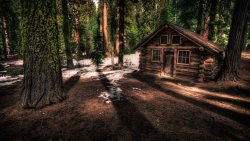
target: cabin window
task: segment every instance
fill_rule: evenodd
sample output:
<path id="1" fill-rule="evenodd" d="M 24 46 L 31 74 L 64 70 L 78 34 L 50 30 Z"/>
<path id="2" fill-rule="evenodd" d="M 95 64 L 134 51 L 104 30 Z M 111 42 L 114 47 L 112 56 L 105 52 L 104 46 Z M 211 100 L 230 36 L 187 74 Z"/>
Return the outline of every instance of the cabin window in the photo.
<path id="1" fill-rule="evenodd" d="M 152 61 L 155 62 L 160 62 L 160 50 L 152 50 Z"/>
<path id="2" fill-rule="evenodd" d="M 190 64 L 190 56 L 191 52 L 187 50 L 179 50 L 178 53 L 178 58 L 177 63 L 182 64 Z"/>
<path id="3" fill-rule="evenodd" d="M 167 44 L 168 42 L 168 36 L 166 35 L 162 35 L 160 38 L 160 44 Z"/>
<path id="4" fill-rule="evenodd" d="M 172 44 L 180 44 L 181 39 L 179 35 L 173 35 L 172 38 Z"/>

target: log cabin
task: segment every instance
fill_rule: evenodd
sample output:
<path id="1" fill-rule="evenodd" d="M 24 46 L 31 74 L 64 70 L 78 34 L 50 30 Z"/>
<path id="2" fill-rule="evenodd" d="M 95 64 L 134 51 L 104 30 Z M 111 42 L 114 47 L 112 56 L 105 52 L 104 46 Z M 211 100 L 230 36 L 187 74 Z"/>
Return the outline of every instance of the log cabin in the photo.
<path id="1" fill-rule="evenodd" d="M 200 35 L 191 31 L 170 23 L 162 25 L 141 42 L 137 47 L 140 51 L 140 63 L 139 68 L 141 72 L 149 73 L 163 77 L 170 77 L 174 79 L 182 79 L 201 82 L 214 80 L 219 71 L 221 67 L 223 62 L 224 52 L 225 52 L 223 47 L 219 46 L 212 42 L 204 38 Z"/>

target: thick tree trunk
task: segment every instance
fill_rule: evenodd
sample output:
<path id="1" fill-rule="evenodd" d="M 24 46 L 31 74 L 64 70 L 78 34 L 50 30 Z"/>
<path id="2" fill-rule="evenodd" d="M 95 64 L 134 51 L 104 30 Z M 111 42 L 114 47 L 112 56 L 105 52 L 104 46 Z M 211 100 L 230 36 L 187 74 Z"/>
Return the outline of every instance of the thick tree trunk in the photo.
<path id="1" fill-rule="evenodd" d="M 209 30 L 210 16 L 211 2 L 213 0 L 206 0 L 205 5 L 206 5 L 204 11 L 204 17 L 203 15 L 204 19 L 204 29 L 202 33 L 202 36 L 207 39 L 208 39 L 209 34 Z"/>
<path id="2" fill-rule="evenodd" d="M 25 48 L 24 67 L 24 71 L 23 90 L 21 96 L 21 106 L 25 108 L 40 108 L 53 103 L 57 103 L 65 99 L 65 96 L 62 89 L 62 79 L 60 62 L 59 53 L 59 44 L 57 20 L 56 5 L 56 0 L 35 0 L 29 1 L 25 0 L 21 0 L 22 10 L 22 20 L 21 20 L 23 27 L 22 35 L 23 39 L 23 44 Z"/>
<path id="3" fill-rule="evenodd" d="M 9 43 L 8 35 L 7 28 L 7 24 L 6 17 L 4 16 L 2 16 L 2 40 L 3 42 L 4 56 L 6 60 L 10 54 Z"/>
<path id="4" fill-rule="evenodd" d="M 125 16 L 124 18 L 125 14 L 125 2 L 123 0 L 119 0 L 120 2 L 119 4 L 120 10 L 119 31 L 120 46 L 119 55 L 118 62 L 121 67 L 123 67 L 123 61 L 124 49 L 125 45 L 124 40 L 124 29 L 125 25 L 124 20 Z"/>
<path id="5" fill-rule="evenodd" d="M 108 18 L 107 11 L 107 4 L 106 0 L 103 0 L 103 21 L 102 19 L 103 23 L 103 37 L 104 41 L 103 39 L 104 43 L 105 54 L 106 58 L 108 56 L 110 56 L 109 46 L 108 41 L 109 41 L 108 36 L 107 22 Z"/>
<path id="6" fill-rule="evenodd" d="M 68 8 L 68 0 L 62 0 L 62 4 L 63 20 L 63 31 L 64 41 L 66 53 L 67 61 L 67 68 L 71 69 L 75 68 L 74 67 L 72 56 L 72 53 L 69 41 L 70 41 L 70 34 L 69 23 Z"/>
<path id="7" fill-rule="evenodd" d="M 230 80 L 237 81 L 239 78 L 240 61 L 241 59 L 242 44 L 244 35 L 244 29 L 247 18 L 247 14 L 249 10 L 250 6 L 250 1 L 248 0 L 237 0 L 235 6 L 232 21 L 229 37 L 229 40 L 226 52 L 225 60 L 219 76 L 219 80 L 227 81 Z"/>
<path id="8" fill-rule="evenodd" d="M 217 33 L 217 21 L 218 23 L 216 15 L 218 14 L 218 8 L 219 0 L 212 0 L 211 8 L 210 13 L 210 21 L 209 25 L 210 29 L 209 32 L 209 40 L 216 41 L 217 39 L 216 35 Z"/>
<path id="9" fill-rule="evenodd" d="M 77 55 L 77 59 L 79 60 L 82 56 L 81 45 L 82 45 L 81 43 L 81 39 L 79 38 L 81 38 L 80 34 L 81 36 L 79 29 L 80 31 L 80 15 L 79 10 L 78 3 L 79 2 L 75 1 L 73 3 L 73 12 L 74 20 L 73 18 L 74 32 L 74 38 L 75 44 L 76 48 L 75 46 L 75 51 Z"/>

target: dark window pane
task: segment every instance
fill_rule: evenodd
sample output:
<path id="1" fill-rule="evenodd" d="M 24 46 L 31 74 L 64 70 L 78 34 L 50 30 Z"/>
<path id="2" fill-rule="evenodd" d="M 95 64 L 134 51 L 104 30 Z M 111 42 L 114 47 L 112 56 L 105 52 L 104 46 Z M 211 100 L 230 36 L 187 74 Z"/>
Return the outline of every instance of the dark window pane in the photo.
<path id="1" fill-rule="evenodd" d="M 190 60 L 190 51 L 179 51 L 178 56 L 179 54 L 178 59 L 178 63 L 187 64 L 191 63 L 190 62 L 189 58 Z"/>
<path id="2" fill-rule="evenodd" d="M 173 36 L 172 39 L 172 44 L 180 44 L 180 36 Z"/>
<path id="3" fill-rule="evenodd" d="M 152 61 L 160 61 L 160 50 L 153 50 L 152 53 L 153 57 L 152 55 Z"/>
<path id="4" fill-rule="evenodd" d="M 161 44 L 167 44 L 168 36 L 161 36 Z"/>

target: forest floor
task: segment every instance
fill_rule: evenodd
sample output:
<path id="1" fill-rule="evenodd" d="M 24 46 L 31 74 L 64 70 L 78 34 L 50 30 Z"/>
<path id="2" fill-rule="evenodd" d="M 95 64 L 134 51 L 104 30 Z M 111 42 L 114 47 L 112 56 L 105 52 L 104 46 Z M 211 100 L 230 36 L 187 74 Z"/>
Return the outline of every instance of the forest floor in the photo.
<path id="1" fill-rule="evenodd" d="M 65 93 L 66 91 L 68 97 L 65 101 L 36 110 L 28 109 L 22 109 L 18 107 L 18 102 L 20 98 L 22 74 L 17 76 L 13 81 L 6 83 L 7 80 L 2 79 L 0 87 L 0 140 L 27 141 L 60 141 L 77 140 L 86 141 L 90 140 L 111 141 L 153 140 L 158 141 L 163 140 L 206 141 L 227 140 L 248 141 L 250 137 L 250 52 L 244 52 L 242 58 L 241 70 L 240 71 L 242 80 L 238 82 L 219 82 L 192 83 L 180 80 L 175 80 L 164 78 L 157 78 L 138 73 L 135 68 L 122 70 L 111 70 L 109 66 L 105 64 L 97 68 L 85 64 L 85 67 L 73 70 L 63 70 Z M 17 74 L 22 73 L 20 62 L 8 67 L 8 70 L 20 70 L 12 74 Z"/>

